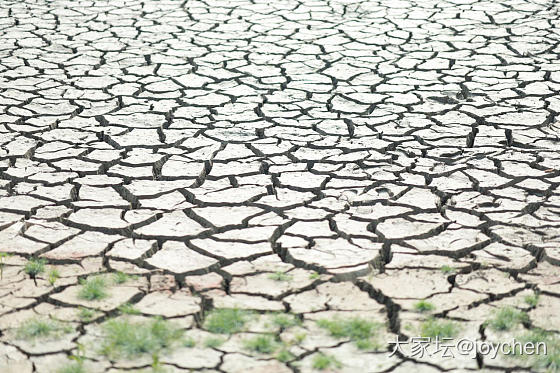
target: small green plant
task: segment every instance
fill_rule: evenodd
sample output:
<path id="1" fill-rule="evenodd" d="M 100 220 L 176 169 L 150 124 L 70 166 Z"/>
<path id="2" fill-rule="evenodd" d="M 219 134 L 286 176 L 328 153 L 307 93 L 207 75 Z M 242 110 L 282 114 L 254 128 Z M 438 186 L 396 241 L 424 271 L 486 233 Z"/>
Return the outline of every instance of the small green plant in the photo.
<path id="1" fill-rule="evenodd" d="M 83 321 L 89 321 L 94 317 L 96 313 L 95 310 L 83 307 L 81 307 L 78 313 L 78 317 Z"/>
<path id="2" fill-rule="evenodd" d="M 45 267 L 46 261 L 44 258 L 30 258 L 26 264 L 24 268 L 25 273 L 27 273 L 31 278 L 35 279 L 37 275 L 45 271 Z"/>
<path id="3" fill-rule="evenodd" d="M 85 279 L 80 280 L 81 288 L 78 293 L 79 298 L 91 301 L 94 300 L 100 300 L 105 298 L 108 296 L 107 287 L 107 283 L 106 279 L 102 276 L 91 276 L 84 280 Z"/>
<path id="4" fill-rule="evenodd" d="M 450 274 L 456 272 L 456 268 L 447 265 L 443 265 L 440 269 L 444 274 Z"/>
<path id="5" fill-rule="evenodd" d="M 73 362 L 68 363 L 56 371 L 58 373 L 87 373 L 87 372 L 83 364 L 79 363 L 75 361 Z"/>
<path id="6" fill-rule="evenodd" d="M 315 356 L 312 363 L 312 367 L 317 370 L 324 370 L 330 368 L 340 368 L 343 366 L 342 365 L 337 359 L 332 356 L 323 353 L 319 353 L 315 355 Z"/>
<path id="7" fill-rule="evenodd" d="M 119 306 L 118 310 L 123 314 L 133 315 L 137 315 L 141 313 L 140 311 L 131 304 L 130 303 L 126 303 Z"/>
<path id="8" fill-rule="evenodd" d="M 109 357 L 124 356 L 130 358 L 138 355 L 147 354 L 153 354 L 165 349 L 173 347 L 173 345 L 181 340 L 183 336 L 183 330 L 160 318 L 155 318 L 150 320 L 132 323 L 127 319 L 115 319 L 107 321 L 103 326 L 105 337 L 101 346 L 101 353 Z"/>
<path id="9" fill-rule="evenodd" d="M 129 275 L 120 271 L 118 271 L 113 274 L 113 279 L 115 284 L 122 284 L 128 281 L 129 279 Z"/>
<path id="10" fill-rule="evenodd" d="M 268 278 L 273 280 L 281 282 L 282 281 L 291 281 L 293 277 L 293 276 L 284 272 L 278 271 L 274 273 L 268 275 Z"/>
<path id="11" fill-rule="evenodd" d="M 560 337 L 556 334 L 536 328 L 529 331 L 529 332 L 517 338 L 520 344 L 517 348 L 514 346 L 507 356 L 513 357 L 519 359 L 529 360 L 532 366 L 535 371 L 555 372 L 560 372 Z M 521 346 L 526 346 L 528 342 L 533 345 L 535 353 L 529 354 L 521 350 Z"/>
<path id="12" fill-rule="evenodd" d="M 307 335 L 308 334 L 303 333 L 299 333 L 295 335 L 295 337 L 294 341 L 296 344 L 300 344 L 306 339 Z"/>
<path id="13" fill-rule="evenodd" d="M 293 326 L 301 325 L 301 321 L 296 316 L 289 314 L 277 314 L 273 317 L 272 321 L 275 326 L 281 329 L 287 329 Z"/>
<path id="14" fill-rule="evenodd" d="M 224 334 L 232 334 L 241 331 L 250 318 L 250 314 L 248 311 L 236 309 L 213 309 L 207 316 L 204 325 L 207 330 L 213 333 Z"/>
<path id="15" fill-rule="evenodd" d="M 435 306 L 431 303 L 425 300 L 421 300 L 414 304 L 414 310 L 421 313 L 433 311 L 435 308 Z"/>
<path id="16" fill-rule="evenodd" d="M 516 309 L 512 307 L 505 307 L 498 310 L 495 314 L 493 318 L 484 323 L 485 325 L 496 331 L 504 331 L 509 330 L 515 326 L 519 324 L 526 323 L 529 321 L 528 315 L 524 312 Z"/>
<path id="17" fill-rule="evenodd" d="M 3 279 L 3 271 L 5 264 L 5 259 L 11 256 L 11 254 L 4 252 L 0 252 L 0 279 Z"/>
<path id="18" fill-rule="evenodd" d="M 217 337 L 210 337 L 206 339 L 204 343 L 204 346 L 208 348 L 217 348 L 221 346 L 225 341 L 223 338 Z"/>
<path id="19" fill-rule="evenodd" d="M 244 341 L 244 345 L 246 349 L 260 353 L 265 354 L 270 354 L 275 351 L 278 347 L 277 343 L 274 340 L 271 336 L 267 335 L 260 335 L 250 339 Z"/>
<path id="20" fill-rule="evenodd" d="M 320 274 L 318 272 L 314 272 L 309 275 L 309 279 L 314 280 L 315 280 L 320 278 Z"/>
<path id="21" fill-rule="evenodd" d="M 458 334 L 459 330 L 458 326 L 454 322 L 450 321 L 439 320 L 434 318 L 430 318 L 421 324 L 421 333 L 422 337 L 427 337 L 433 339 L 437 337 L 442 338 L 450 338 L 454 337 Z"/>
<path id="22" fill-rule="evenodd" d="M 530 306 L 532 307 L 536 307 L 539 301 L 539 294 L 537 293 L 533 293 L 535 294 L 525 296 L 524 298 L 524 302 Z"/>
<path id="23" fill-rule="evenodd" d="M 53 286 L 60 276 L 58 269 L 57 269 L 53 267 L 52 269 L 51 267 L 47 275 L 48 281 L 49 282 L 51 286 Z"/>
<path id="24" fill-rule="evenodd" d="M 381 328 L 382 324 L 365 320 L 360 318 L 353 318 L 344 320 L 338 319 L 332 320 L 322 319 L 317 321 L 317 325 L 320 327 L 328 330 L 331 336 L 338 338 L 349 338 L 357 344 L 357 347 L 368 348 L 374 345 L 370 340 L 374 337 L 377 331 Z"/>
<path id="25" fill-rule="evenodd" d="M 52 337 L 59 337 L 64 334 L 70 333 L 73 329 L 72 327 L 51 319 L 47 319 L 31 318 L 22 323 L 16 331 L 16 338 L 23 340 L 30 340 L 47 338 Z"/>
<path id="26" fill-rule="evenodd" d="M 186 347 L 191 348 L 195 346 L 196 344 L 195 340 L 193 338 L 187 337 L 189 338 L 185 338 L 185 340 L 183 342 L 183 346 Z"/>
<path id="27" fill-rule="evenodd" d="M 275 357 L 277 360 L 282 362 L 285 363 L 294 359 L 295 357 L 290 351 L 284 348 L 277 353 Z"/>

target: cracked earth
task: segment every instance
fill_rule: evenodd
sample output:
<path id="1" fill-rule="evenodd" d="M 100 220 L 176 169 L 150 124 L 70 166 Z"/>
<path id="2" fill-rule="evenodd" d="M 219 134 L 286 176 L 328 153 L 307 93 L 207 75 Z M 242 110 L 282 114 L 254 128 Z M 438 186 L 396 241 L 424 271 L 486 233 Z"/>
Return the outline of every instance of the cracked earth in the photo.
<path id="1" fill-rule="evenodd" d="M 0 371 L 5 372 L 60 372 L 71 363 L 81 371 L 313 372 L 318 370 L 350 372 L 492 372 L 553 370 L 559 367 L 506 357 L 447 358 L 394 353 L 389 341 L 420 336 L 426 321 L 449 322 L 458 328 L 453 336 L 495 341 L 539 328 L 555 335 L 560 329 L 560 146 L 557 121 L 560 110 L 559 13 L 555 1 L 543 0 L 410 0 L 154 1 L 89 1 L 3 0 L 0 4 L 0 240 L 2 275 L 0 282 Z M 101 350 L 110 320 L 146 321 L 158 316 L 190 338 L 188 343 L 118 357 Z M 349 318 L 375 324 L 376 347 L 359 344 L 350 335 L 340 336 L 319 325 Z M 220 310 L 242 312 L 246 320 L 233 332 L 214 331 L 208 318 Z M 486 320 L 505 307 L 528 317 L 508 331 L 492 332 Z M 32 319 L 65 324 L 64 332 L 32 340 L 22 327 Z M 270 337 L 277 348 L 250 348 L 245 341 L 256 336 Z M 105 294 L 83 293 L 94 279 L 105 279 Z M 279 326 L 266 320 L 284 314 L 295 319 Z"/>

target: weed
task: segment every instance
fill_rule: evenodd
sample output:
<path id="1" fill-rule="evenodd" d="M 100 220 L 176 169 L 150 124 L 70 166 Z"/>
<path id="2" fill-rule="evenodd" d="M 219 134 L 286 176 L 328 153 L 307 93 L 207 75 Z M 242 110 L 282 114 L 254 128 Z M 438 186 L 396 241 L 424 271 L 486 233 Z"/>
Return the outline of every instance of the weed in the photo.
<path id="1" fill-rule="evenodd" d="M 57 337 L 70 332 L 74 329 L 68 325 L 64 325 L 52 319 L 44 319 L 32 318 L 24 322 L 16 331 L 16 338 L 24 340 L 31 340 L 52 337 Z"/>
<path id="2" fill-rule="evenodd" d="M 450 338 L 454 337 L 458 334 L 459 330 L 458 326 L 454 322 L 450 321 L 438 320 L 434 318 L 430 318 L 421 324 L 421 333 L 422 337 L 426 337 L 434 339 L 437 337 L 442 338 Z"/>
<path id="3" fill-rule="evenodd" d="M 283 348 L 276 354 L 275 358 L 280 361 L 284 363 L 285 363 L 294 359 L 295 357 L 291 352 L 286 349 Z"/>
<path id="4" fill-rule="evenodd" d="M 118 310 L 123 314 L 133 315 L 137 315 L 141 313 L 140 311 L 131 304 L 130 303 L 126 303 L 119 306 Z"/>
<path id="5" fill-rule="evenodd" d="M 525 303 L 532 307 L 536 307 L 539 301 L 539 294 L 537 293 L 533 293 L 535 294 L 525 296 L 524 299 Z"/>
<path id="6" fill-rule="evenodd" d="M 520 359 L 529 359 L 533 368 L 536 370 L 540 370 L 548 372 L 560 372 L 560 338 L 558 335 L 539 329 L 532 329 L 532 330 L 516 339 L 522 343 L 519 348 L 515 348 L 507 355 Z M 526 346 L 531 343 L 534 348 L 535 353 L 530 354 L 521 350 L 521 345 Z"/>
<path id="7" fill-rule="evenodd" d="M 195 346 L 196 344 L 195 340 L 193 338 L 187 337 L 183 342 L 183 346 L 186 347 L 191 348 Z"/>
<path id="8" fill-rule="evenodd" d="M 456 272 L 456 268 L 447 265 L 443 265 L 440 269 L 444 274 L 450 274 Z"/>
<path id="9" fill-rule="evenodd" d="M 82 307 L 81 306 L 79 313 L 78 312 L 78 317 L 83 321 L 90 321 L 95 315 L 95 310 Z"/>
<path id="10" fill-rule="evenodd" d="M 34 279 L 37 275 L 43 272 L 44 272 L 45 268 L 46 260 L 43 258 L 30 258 L 28 262 L 26 264 L 24 268 L 25 273 L 27 273 L 30 277 Z"/>
<path id="11" fill-rule="evenodd" d="M 301 322 L 296 316 L 289 314 L 278 314 L 273 317 L 272 321 L 274 325 L 282 329 L 286 329 L 292 327 L 292 326 L 296 326 L 301 324 Z"/>
<path id="12" fill-rule="evenodd" d="M 55 283 L 58 279 L 60 275 L 58 269 L 54 268 L 50 268 L 50 269 L 47 275 L 48 281 L 52 287 Z"/>
<path id="13" fill-rule="evenodd" d="M 341 364 L 337 359 L 332 356 L 323 353 L 319 353 L 315 355 L 315 356 L 312 363 L 313 368 L 317 370 L 324 370 L 333 367 L 337 368 L 341 368 Z"/>
<path id="14" fill-rule="evenodd" d="M 246 349 L 260 353 L 267 354 L 274 352 L 278 348 L 277 344 L 271 336 L 267 335 L 260 335 L 250 339 L 244 341 L 244 345 Z"/>
<path id="15" fill-rule="evenodd" d="M 165 348 L 171 348 L 173 344 L 181 339 L 183 335 L 183 331 L 166 321 L 158 318 L 147 321 L 132 323 L 126 319 L 114 319 L 107 322 L 102 326 L 105 333 L 105 337 L 101 347 L 101 353 L 110 357 L 115 356 L 122 356 L 131 357 L 148 353 L 153 354 L 158 352 Z"/>
<path id="16" fill-rule="evenodd" d="M 217 348 L 221 346 L 225 341 L 223 338 L 215 337 L 210 337 L 206 339 L 204 343 L 204 346 L 208 348 Z"/>
<path id="17" fill-rule="evenodd" d="M 5 264 L 4 260 L 9 257 L 11 256 L 11 254 L 3 252 L 0 252 L 0 279 L 4 278 L 3 277 L 3 271 Z"/>
<path id="18" fill-rule="evenodd" d="M 320 278 L 320 274 L 318 272 L 314 272 L 309 275 L 309 279 L 314 280 L 315 280 Z"/>
<path id="19" fill-rule="evenodd" d="M 293 276 L 284 272 L 279 271 L 268 275 L 268 278 L 273 280 L 276 281 L 291 281 L 293 277 Z"/>
<path id="20" fill-rule="evenodd" d="M 295 335 L 295 340 L 294 340 L 296 344 L 300 344 L 301 343 L 306 339 L 307 335 L 304 333 L 300 333 Z"/>
<path id="21" fill-rule="evenodd" d="M 118 271 L 113 274 L 113 279 L 115 284 L 122 284 L 128 281 L 129 280 L 129 276 L 127 274 L 120 271 Z"/>
<path id="22" fill-rule="evenodd" d="M 526 323 L 529 319 L 526 313 L 520 310 L 518 310 L 512 307 L 504 307 L 497 311 L 494 317 L 486 322 L 484 324 L 492 329 L 499 331 L 504 331 L 509 330 L 515 326 L 521 323 Z"/>
<path id="23" fill-rule="evenodd" d="M 78 362 L 74 361 L 65 365 L 56 371 L 58 373 L 85 373 L 87 372 L 83 365 Z"/>
<path id="24" fill-rule="evenodd" d="M 80 283 L 82 286 L 78 294 L 79 298 L 87 300 L 100 300 L 106 298 L 108 295 L 106 288 L 107 288 L 107 283 L 105 278 L 101 276 L 90 276 L 85 280 L 81 279 Z"/>
<path id="25" fill-rule="evenodd" d="M 358 347 L 374 346 L 368 341 L 373 337 L 374 337 L 377 331 L 381 327 L 381 323 L 372 322 L 358 318 L 354 318 L 343 320 L 339 319 L 331 320 L 322 319 L 317 321 L 317 325 L 322 328 L 327 329 L 332 336 L 338 338 L 349 338 L 357 343 Z"/>
<path id="26" fill-rule="evenodd" d="M 226 334 L 232 334 L 241 331 L 249 319 L 250 314 L 248 311 L 236 309 L 214 309 L 208 314 L 204 325 L 207 330 L 213 333 Z"/>
<path id="27" fill-rule="evenodd" d="M 414 304 L 414 308 L 416 311 L 421 313 L 433 311 L 435 308 L 435 306 L 431 303 L 425 300 L 422 300 Z"/>

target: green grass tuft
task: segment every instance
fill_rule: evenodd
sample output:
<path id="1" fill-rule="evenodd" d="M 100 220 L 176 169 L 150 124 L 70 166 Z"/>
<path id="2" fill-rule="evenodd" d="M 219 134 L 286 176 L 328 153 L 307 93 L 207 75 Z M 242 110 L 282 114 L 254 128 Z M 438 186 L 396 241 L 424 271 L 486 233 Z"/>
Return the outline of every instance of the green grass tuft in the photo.
<path id="1" fill-rule="evenodd" d="M 425 300 L 422 300 L 414 304 L 414 308 L 416 311 L 421 313 L 433 311 L 435 308 L 435 306 L 431 303 Z"/>
<path id="2" fill-rule="evenodd" d="M 372 322 L 359 318 L 352 318 L 343 320 L 339 319 L 331 320 L 322 319 L 317 321 L 317 325 L 322 328 L 327 329 L 332 336 L 338 338 L 349 338 L 355 342 L 359 348 L 369 348 L 375 345 L 370 340 L 382 326 L 380 323 Z"/>
<path id="3" fill-rule="evenodd" d="M 455 268 L 447 265 L 443 265 L 440 269 L 444 274 L 450 274 L 455 272 L 458 270 Z"/>
<path id="4" fill-rule="evenodd" d="M 276 281 L 291 281 L 293 277 L 293 276 L 284 272 L 279 271 L 268 275 L 268 278 L 273 280 Z"/>
<path id="5" fill-rule="evenodd" d="M 95 316 L 96 312 L 95 310 L 87 308 L 81 307 L 79 311 L 78 316 L 82 321 L 89 321 Z"/>
<path id="6" fill-rule="evenodd" d="M 444 338 L 451 338 L 456 336 L 459 332 L 459 328 L 456 323 L 450 321 L 438 320 L 434 318 L 430 318 L 421 324 L 421 333 L 422 337 L 437 338 L 435 337 Z"/>
<path id="7" fill-rule="evenodd" d="M 85 280 L 81 279 L 80 283 L 83 287 L 79 290 L 78 297 L 86 300 L 100 300 L 105 298 L 109 295 L 107 291 L 107 282 L 104 276 L 90 276 Z"/>
<path id="8" fill-rule="evenodd" d="M 129 275 L 120 271 L 118 271 L 113 274 L 113 280 L 115 284 L 122 284 L 128 281 L 129 279 Z"/>
<path id="9" fill-rule="evenodd" d="M 58 269 L 54 268 L 50 268 L 50 269 L 47 275 L 48 282 L 49 282 L 51 286 L 53 286 L 60 276 Z"/>
<path id="10" fill-rule="evenodd" d="M 56 371 L 58 373 L 87 373 L 87 371 L 84 367 L 82 363 L 78 362 L 72 362 L 65 365 Z"/>
<path id="11" fill-rule="evenodd" d="M 185 347 L 191 348 L 195 346 L 196 344 L 195 340 L 193 338 L 189 337 L 187 338 L 185 338 L 182 345 Z"/>
<path id="12" fill-rule="evenodd" d="M 130 303 L 126 303 L 119 306 L 118 310 L 123 314 L 134 315 L 138 315 L 142 313 Z"/>
<path id="13" fill-rule="evenodd" d="M 260 335 L 250 339 L 244 341 L 244 345 L 246 349 L 260 353 L 265 354 L 270 354 L 274 352 L 278 347 L 278 345 L 270 335 Z"/>
<path id="14" fill-rule="evenodd" d="M 217 348 L 224 344 L 225 342 L 226 341 L 222 338 L 216 337 L 210 337 L 206 339 L 204 343 L 204 346 L 208 348 Z"/>
<path id="15" fill-rule="evenodd" d="M 512 307 L 504 307 L 497 311 L 494 317 L 486 322 L 485 325 L 496 331 L 504 331 L 509 330 L 515 326 L 519 324 L 525 323 L 529 321 L 528 315 L 524 312 L 516 309 Z"/>
<path id="16" fill-rule="evenodd" d="M 109 357 L 124 356 L 128 358 L 144 354 L 149 354 L 153 355 L 164 349 L 170 348 L 183 337 L 183 330 L 160 318 L 154 318 L 154 319 L 146 321 L 132 323 L 126 319 L 115 319 L 108 321 L 103 325 L 103 329 L 105 336 L 101 346 L 101 353 Z"/>
<path id="17" fill-rule="evenodd" d="M 285 363 L 294 359 L 295 357 L 290 351 L 284 348 L 283 348 L 276 354 L 275 358 L 279 361 Z"/>
<path id="18" fill-rule="evenodd" d="M 296 317 L 296 316 L 289 314 L 276 314 L 273 318 L 272 320 L 273 324 L 279 328 L 283 329 L 287 329 L 293 326 L 296 326 L 301 324 L 301 320 Z"/>
<path id="19" fill-rule="evenodd" d="M 71 326 L 63 324 L 57 321 L 50 319 L 45 319 L 33 318 L 27 320 L 16 329 L 16 335 L 17 339 L 26 340 L 42 339 L 52 337 L 59 337 L 64 334 L 69 333 L 74 329 Z"/>
<path id="20" fill-rule="evenodd" d="M 317 370 L 324 370 L 330 368 L 340 368 L 343 366 L 342 365 L 337 359 L 332 356 L 323 353 L 319 353 L 315 355 L 315 356 L 312 363 L 312 367 Z"/>
<path id="21" fill-rule="evenodd" d="M 204 325 L 207 330 L 213 333 L 224 334 L 232 334 L 241 331 L 250 318 L 250 314 L 248 311 L 236 309 L 213 309 L 206 317 Z"/>
<path id="22" fill-rule="evenodd" d="M 320 278 L 320 274 L 318 272 L 314 272 L 309 275 L 309 279 L 314 280 L 315 280 Z"/>
<path id="23" fill-rule="evenodd" d="M 539 294 L 537 293 L 533 293 L 535 294 L 525 296 L 524 298 L 524 302 L 530 306 L 532 307 L 536 307 L 538 305 L 539 299 Z"/>
<path id="24" fill-rule="evenodd" d="M 28 262 L 25 265 L 24 270 L 31 278 L 35 278 L 38 274 L 42 273 L 45 271 L 45 267 L 46 261 L 44 258 L 30 258 Z"/>

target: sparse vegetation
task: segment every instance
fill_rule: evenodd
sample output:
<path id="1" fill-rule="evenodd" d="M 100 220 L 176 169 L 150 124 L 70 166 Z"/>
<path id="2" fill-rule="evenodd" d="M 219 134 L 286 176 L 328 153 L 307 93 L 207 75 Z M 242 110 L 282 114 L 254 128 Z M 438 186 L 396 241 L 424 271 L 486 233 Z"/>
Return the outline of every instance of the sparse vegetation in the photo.
<path id="1" fill-rule="evenodd" d="M 275 326 L 281 329 L 285 329 L 289 328 L 293 326 L 301 325 L 301 321 L 295 316 L 290 314 L 277 314 L 273 317 L 272 321 Z"/>
<path id="2" fill-rule="evenodd" d="M 320 278 L 320 274 L 318 272 L 314 272 L 310 274 L 309 279 L 314 280 L 318 279 Z"/>
<path id="3" fill-rule="evenodd" d="M 0 252 L 0 279 L 3 279 L 3 271 L 5 264 L 5 259 L 11 256 L 12 255 L 5 252 Z"/>
<path id="4" fill-rule="evenodd" d="M 250 317 L 250 313 L 248 311 L 236 309 L 213 309 L 206 317 L 204 325 L 207 330 L 213 333 L 224 334 L 232 334 L 241 331 Z"/>
<path id="5" fill-rule="evenodd" d="M 294 359 L 295 357 L 290 351 L 284 348 L 283 348 L 276 354 L 275 358 L 280 361 L 285 363 Z"/>
<path id="6" fill-rule="evenodd" d="M 528 316 L 525 312 L 516 309 L 512 307 L 505 307 L 500 309 L 495 313 L 494 317 L 486 322 L 485 325 L 496 331 L 504 331 L 512 329 L 515 326 L 519 324 L 528 322 L 529 320 Z"/>
<path id="7" fill-rule="evenodd" d="M 103 325 L 105 336 L 101 346 L 101 353 L 109 357 L 124 356 L 129 358 L 135 356 L 145 354 L 154 354 L 164 349 L 170 348 L 183 337 L 183 330 L 166 321 L 158 318 L 145 321 L 132 323 L 127 319 L 114 319 L 107 322 Z"/>
<path id="8" fill-rule="evenodd" d="M 322 328 L 327 329 L 332 336 L 338 338 L 348 338 L 355 342 L 358 348 L 366 349 L 375 346 L 371 339 L 381 327 L 382 324 L 358 318 L 351 318 L 353 319 L 340 320 L 342 319 L 328 320 L 324 319 L 317 321 L 317 325 Z"/>
<path id="9" fill-rule="evenodd" d="M 78 316 L 82 321 L 90 321 L 95 315 L 95 310 L 87 308 L 81 307 L 79 311 Z"/>
<path id="10" fill-rule="evenodd" d="M 431 303 L 425 300 L 421 300 L 414 304 L 414 310 L 421 313 L 433 311 L 435 308 L 435 306 Z"/>
<path id="11" fill-rule="evenodd" d="M 453 267 L 447 265 L 443 265 L 440 269 L 444 274 L 450 274 L 455 273 L 457 269 Z"/>
<path id="12" fill-rule="evenodd" d="M 71 326 L 63 324 L 57 321 L 50 319 L 31 318 L 22 323 L 16 331 L 16 338 L 24 340 L 28 340 L 48 338 L 57 338 L 64 334 L 69 333 L 74 329 Z"/>
<path id="13" fill-rule="evenodd" d="M 128 281 L 129 279 L 129 275 L 120 271 L 118 271 L 113 274 L 113 279 L 115 284 L 122 284 Z"/>
<path id="14" fill-rule="evenodd" d="M 90 276 L 85 280 L 81 279 L 80 283 L 82 287 L 78 294 L 79 298 L 92 301 L 93 300 L 100 300 L 105 298 L 109 295 L 107 291 L 107 282 L 104 276 Z"/>
<path id="15" fill-rule="evenodd" d="M 278 345 L 270 335 L 260 335 L 250 339 L 244 341 L 244 345 L 246 349 L 260 353 L 266 354 L 270 354 L 274 352 L 278 347 Z"/>
<path id="16" fill-rule="evenodd" d="M 527 343 L 532 343 L 535 348 L 535 353 L 533 354 L 522 353 L 519 349 L 515 349 L 507 355 L 519 359 L 529 360 L 534 371 L 555 372 L 560 372 L 560 337 L 556 334 L 545 331 L 541 329 L 536 328 L 532 330 L 516 339 L 523 345 Z"/>
<path id="17" fill-rule="evenodd" d="M 185 338 L 183 342 L 183 346 L 186 347 L 191 348 L 195 346 L 196 344 L 195 340 L 193 338 L 187 337 L 189 338 Z"/>
<path id="18" fill-rule="evenodd" d="M 422 337 L 437 338 L 435 337 L 444 338 L 451 338 L 456 336 L 459 332 L 459 328 L 456 323 L 451 321 L 439 320 L 434 318 L 430 318 L 421 324 L 421 333 Z"/>
<path id="19" fill-rule="evenodd" d="M 84 366 L 84 365 L 79 363 L 75 361 L 73 362 L 68 363 L 56 371 L 58 373 L 87 373 L 87 371 Z"/>
<path id="20" fill-rule="evenodd" d="M 524 302 L 530 306 L 532 307 L 536 307 L 539 301 L 539 294 L 537 293 L 533 293 L 535 294 L 525 296 L 524 298 Z"/>
<path id="21" fill-rule="evenodd" d="M 44 258 L 30 258 L 26 264 L 25 265 L 24 270 L 30 277 L 34 279 L 39 274 L 44 272 L 45 271 L 45 267 L 46 261 Z"/>
<path id="22" fill-rule="evenodd" d="M 208 348 L 217 348 L 221 346 L 225 341 L 223 338 L 215 337 L 210 337 L 206 339 L 204 343 L 204 346 Z"/>
<path id="23" fill-rule="evenodd" d="M 133 305 L 129 303 L 124 303 L 126 304 L 123 304 L 118 308 L 119 310 L 122 314 L 137 315 L 141 313 L 138 309 L 136 309 Z"/>
<path id="24" fill-rule="evenodd" d="M 47 276 L 48 281 L 52 287 L 55 283 L 58 279 L 60 275 L 58 269 L 54 268 L 50 268 L 48 273 Z"/>
<path id="25" fill-rule="evenodd" d="M 315 356 L 312 363 L 312 367 L 317 370 L 324 370 L 330 368 L 341 368 L 341 363 L 335 358 L 333 356 L 322 353 L 319 353 L 315 355 Z"/>
<path id="26" fill-rule="evenodd" d="M 284 272 L 279 271 L 268 275 L 268 278 L 272 280 L 281 282 L 282 281 L 291 281 L 293 277 L 293 276 Z"/>

